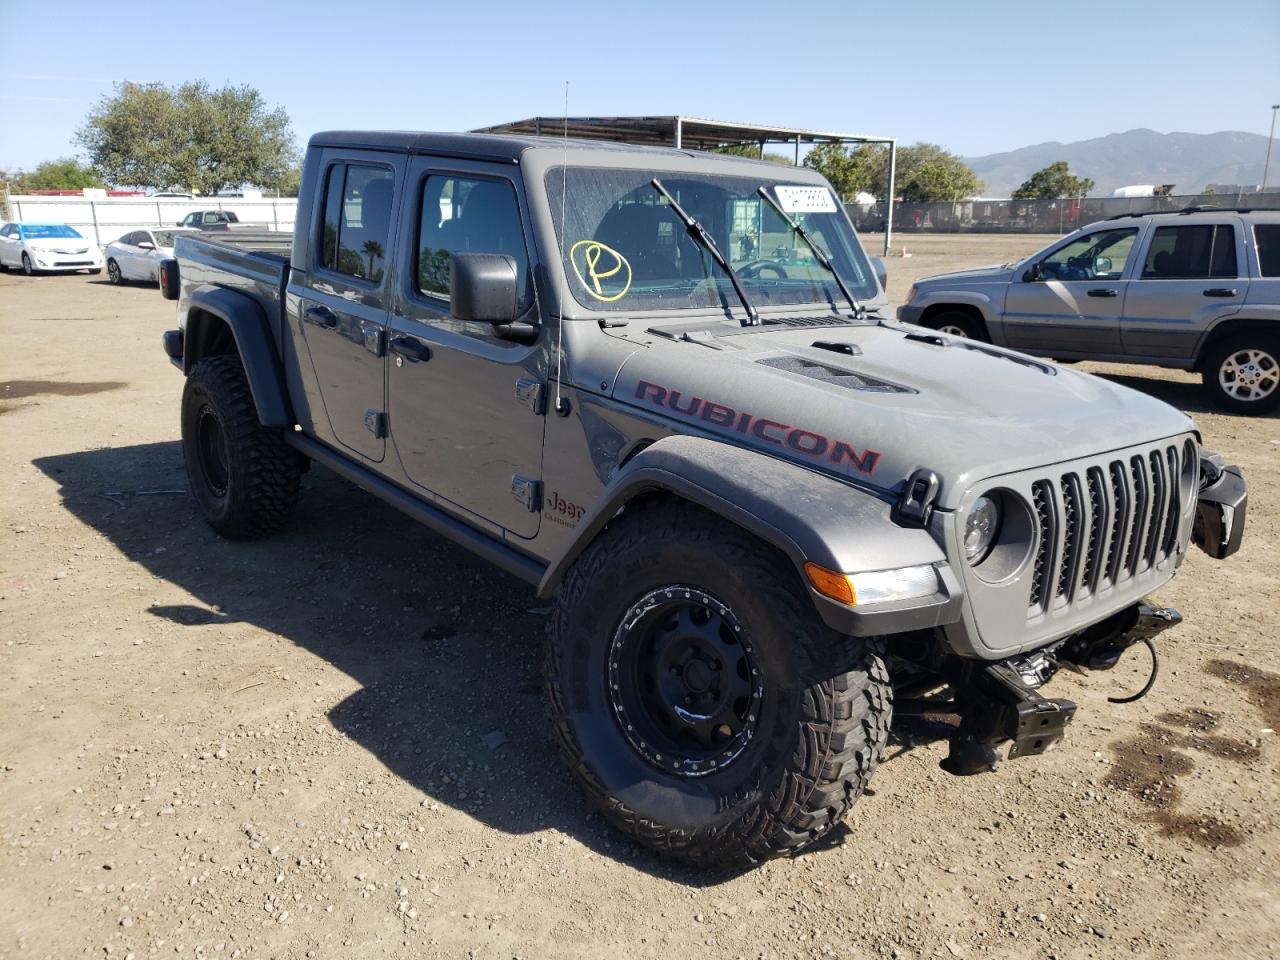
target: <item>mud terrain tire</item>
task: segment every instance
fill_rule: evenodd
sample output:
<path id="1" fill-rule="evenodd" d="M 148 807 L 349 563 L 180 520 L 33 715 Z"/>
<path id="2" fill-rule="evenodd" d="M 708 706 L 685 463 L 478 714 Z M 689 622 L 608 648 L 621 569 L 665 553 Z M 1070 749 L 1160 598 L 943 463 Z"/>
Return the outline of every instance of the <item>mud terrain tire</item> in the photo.
<path id="1" fill-rule="evenodd" d="M 219 535 L 232 540 L 253 538 L 275 532 L 287 522 L 296 504 L 306 459 L 285 443 L 281 431 L 261 426 L 240 358 L 234 355 L 217 355 L 197 362 L 187 378 L 182 401 L 182 441 L 184 460 L 192 493 L 203 516 Z"/>
<path id="2" fill-rule="evenodd" d="M 891 721 L 892 691 L 880 641 L 839 636 L 822 622 L 788 558 L 734 526 L 691 505 L 665 503 L 630 510 L 611 523 L 574 564 L 561 585 L 549 630 L 545 677 L 555 733 L 567 768 L 608 822 L 644 846 L 685 861 L 714 866 L 743 866 L 801 850 L 837 826 L 863 791 L 881 757 Z M 709 661 L 741 676 L 744 660 L 760 670 L 754 724 L 735 756 L 707 757 L 714 746 L 700 751 L 700 772 L 691 772 L 684 739 L 690 731 L 654 724 L 645 704 L 653 701 L 653 675 L 626 669 L 626 649 L 650 650 L 649 659 L 676 648 L 703 618 L 712 620 Z M 678 604 L 670 615 L 659 605 L 653 639 L 630 644 L 648 600 Z M 659 667 L 657 687 L 670 683 L 677 666 Z M 699 663 L 697 682 L 705 687 L 710 670 Z M 694 672 L 685 658 L 683 681 Z M 731 725 L 713 728 L 727 737 Z"/>

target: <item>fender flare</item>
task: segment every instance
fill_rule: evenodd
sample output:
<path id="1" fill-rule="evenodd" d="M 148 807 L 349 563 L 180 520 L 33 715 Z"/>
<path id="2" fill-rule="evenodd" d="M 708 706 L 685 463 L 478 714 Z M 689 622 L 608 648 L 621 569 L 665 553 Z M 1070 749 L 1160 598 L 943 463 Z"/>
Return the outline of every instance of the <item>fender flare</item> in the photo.
<path id="1" fill-rule="evenodd" d="M 191 324 L 191 314 L 196 311 L 206 313 L 223 321 L 230 330 L 247 377 L 260 422 L 266 427 L 291 427 L 295 422 L 284 386 L 284 374 L 271 335 L 268 320 L 258 302 L 245 294 L 225 288 L 206 284 L 196 288 L 190 293 L 187 305 L 187 322 L 184 327 L 183 372 L 187 376 L 197 358 L 192 356 L 191 345 L 201 342 Z"/>
<path id="2" fill-rule="evenodd" d="M 780 550 L 791 560 L 825 622 L 839 632 L 856 635 L 890 634 L 959 620 L 961 590 L 942 549 L 925 529 L 899 526 L 891 520 L 891 503 L 839 480 L 772 456 L 705 438 L 682 435 L 660 439 L 634 456 L 617 472 L 575 530 L 575 538 L 560 555 L 551 559 L 536 592 L 544 598 L 554 593 L 568 569 L 626 503 L 643 494 L 661 490 L 725 518 Z M 932 598 L 877 604 L 876 609 L 849 607 L 815 592 L 803 571 L 807 561 L 835 571 L 850 573 L 932 564 L 939 573 L 939 590 Z"/>

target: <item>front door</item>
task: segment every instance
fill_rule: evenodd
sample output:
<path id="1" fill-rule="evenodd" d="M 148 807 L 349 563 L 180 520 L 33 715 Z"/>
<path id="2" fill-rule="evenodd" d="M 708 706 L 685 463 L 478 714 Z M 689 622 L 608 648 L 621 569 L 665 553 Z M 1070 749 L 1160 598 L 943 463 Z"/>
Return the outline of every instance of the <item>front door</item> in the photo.
<path id="1" fill-rule="evenodd" d="M 530 267 L 527 218 L 520 182 L 510 175 L 514 168 L 452 160 L 447 165 L 416 157 L 410 165 L 399 237 L 402 266 L 389 330 L 388 415 L 393 446 L 408 480 L 440 498 L 456 512 L 472 514 L 526 539 L 538 533 L 544 416 L 537 398 L 547 379 L 547 332 L 530 345 L 499 338 L 488 323 L 453 320 L 450 311 L 450 258 L 454 252 L 499 253 L 514 257 L 521 280 L 522 319 L 529 323 L 537 318 Z"/>
<path id="2" fill-rule="evenodd" d="M 1142 261 L 1142 271 L 1130 285 L 1121 326 L 1124 350 L 1129 356 L 1193 360 L 1196 346 L 1214 319 L 1238 312 L 1248 296 L 1249 282 L 1247 276 L 1240 276 L 1238 265 L 1245 262 L 1242 237 L 1233 225 L 1197 223 L 1158 227 L 1153 233 Z"/>
<path id="3" fill-rule="evenodd" d="M 1067 356 L 1073 353 L 1117 354 L 1121 352 L 1120 323 L 1128 283 L 1125 270 L 1139 232 L 1137 226 L 1099 230 L 1075 239 L 1057 248 L 1010 283 L 1006 298 L 1003 323 L 1008 345 L 1032 353 L 1050 356 Z"/>
<path id="4" fill-rule="evenodd" d="M 388 292 L 393 284 L 388 257 L 398 203 L 403 160 L 380 155 L 367 161 L 357 153 L 325 152 L 320 203 L 309 282 L 299 288 L 301 328 L 333 439 L 371 461 L 380 462 L 385 456 L 385 353 Z"/>

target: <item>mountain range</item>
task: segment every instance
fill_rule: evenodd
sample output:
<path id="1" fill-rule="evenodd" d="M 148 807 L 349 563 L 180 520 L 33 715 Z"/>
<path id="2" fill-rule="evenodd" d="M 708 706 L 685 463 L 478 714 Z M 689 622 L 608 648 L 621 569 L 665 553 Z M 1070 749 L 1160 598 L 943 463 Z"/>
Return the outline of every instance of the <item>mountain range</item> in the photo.
<path id="1" fill-rule="evenodd" d="M 965 160 L 985 183 L 984 197 L 1007 197 L 1034 172 L 1056 161 L 1067 160 L 1072 174 L 1096 181 L 1090 196 L 1106 196 L 1119 187 L 1138 184 L 1175 184 L 1174 195 L 1198 194 L 1208 184 L 1236 184 L 1255 185 L 1261 181 L 1267 145 L 1266 136 L 1235 131 L 1200 134 L 1174 132 L 1165 134 L 1148 129 L 1136 129 L 1072 143 L 1049 142 Z M 1274 149 L 1268 184 L 1280 184 L 1280 146 Z"/>

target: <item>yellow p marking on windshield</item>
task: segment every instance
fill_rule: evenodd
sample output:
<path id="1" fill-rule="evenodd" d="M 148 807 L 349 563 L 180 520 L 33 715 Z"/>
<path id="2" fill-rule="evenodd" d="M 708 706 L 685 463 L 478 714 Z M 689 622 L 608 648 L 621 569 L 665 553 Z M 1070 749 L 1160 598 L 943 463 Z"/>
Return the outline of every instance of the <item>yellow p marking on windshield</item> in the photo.
<path id="1" fill-rule="evenodd" d="M 632 268 L 626 258 L 619 252 L 606 245 L 594 240 L 580 240 L 571 247 L 569 259 L 578 280 L 591 296 L 603 302 L 615 302 L 627 294 L 632 282 Z M 625 278 L 605 285 L 601 281 L 610 281 L 625 271 Z M 611 293 L 605 289 L 621 281 L 621 288 Z M 585 266 L 586 276 L 582 270 Z"/>

